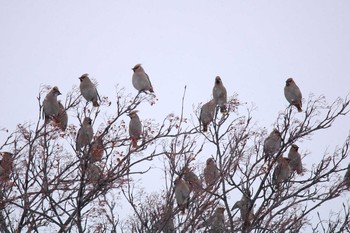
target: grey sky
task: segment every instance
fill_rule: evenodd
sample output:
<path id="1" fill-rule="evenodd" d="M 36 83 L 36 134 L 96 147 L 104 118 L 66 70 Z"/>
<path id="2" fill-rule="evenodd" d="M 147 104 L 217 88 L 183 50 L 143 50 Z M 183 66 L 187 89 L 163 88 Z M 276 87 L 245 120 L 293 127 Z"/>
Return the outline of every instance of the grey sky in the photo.
<path id="1" fill-rule="evenodd" d="M 183 86 L 187 85 L 185 108 L 187 117 L 192 113 L 192 106 L 210 99 L 215 76 L 220 75 L 230 95 L 237 91 L 240 101 L 256 105 L 255 120 L 270 131 L 279 112 L 284 110 L 288 105 L 283 95 L 283 87 L 288 77 L 293 77 L 300 88 L 306 101 L 311 92 L 317 96 L 324 94 L 329 102 L 339 96 L 344 97 L 349 93 L 350 53 L 350 1 L 172 1 L 10 1 L 0 0 L 0 81 L 0 103 L 2 107 L 0 126 L 13 130 L 17 123 L 36 121 L 38 114 L 37 98 L 41 84 L 58 86 L 63 94 L 60 99 L 75 85 L 79 84 L 78 77 L 85 72 L 97 80 L 100 95 L 107 96 L 115 103 L 115 85 L 118 84 L 129 92 L 137 94 L 131 83 L 132 67 L 137 63 L 142 63 L 145 70 L 149 75 L 159 101 L 153 106 L 142 104 L 139 117 L 161 119 L 171 112 L 180 113 Z M 335 123 L 334 129 L 315 135 L 312 141 L 304 141 L 300 151 L 312 151 L 310 163 L 328 148 L 332 152 L 336 144 L 342 144 L 349 131 L 349 117 Z M 101 110 L 112 113 L 115 106 Z M 6 133 L 0 131 L 0 140 L 6 137 Z M 72 115 L 69 123 L 76 123 Z"/>

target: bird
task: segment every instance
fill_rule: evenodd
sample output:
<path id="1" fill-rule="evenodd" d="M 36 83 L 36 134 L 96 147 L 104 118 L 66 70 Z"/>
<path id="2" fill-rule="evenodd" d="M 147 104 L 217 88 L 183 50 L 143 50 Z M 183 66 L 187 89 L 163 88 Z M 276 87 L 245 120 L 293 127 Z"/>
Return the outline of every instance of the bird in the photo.
<path id="1" fill-rule="evenodd" d="M 292 172 L 296 171 L 298 175 L 299 174 L 302 174 L 302 169 L 303 171 L 302 165 L 301 156 L 298 151 L 299 147 L 295 144 L 292 144 L 292 145 L 289 151 L 288 156 L 289 160 L 289 165 L 291 169 Z"/>
<path id="2" fill-rule="evenodd" d="M 88 74 L 83 74 L 80 78 L 79 76 L 80 82 L 80 91 L 82 95 L 88 102 L 92 101 L 93 102 L 93 106 L 96 107 L 100 106 L 98 102 L 99 99 L 100 101 L 100 98 L 96 88 L 95 84 L 91 82 L 90 77 L 89 79 Z"/>
<path id="3" fill-rule="evenodd" d="M 213 233 L 222 233 L 226 232 L 225 225 L 225 219 L 224 214 L 225 208 L 223 207 L 217 207 L 215 210 L 214 214 L 211 217 L 211 221 L 210 219 L 211 224 L 210 231 L 208 232 Z"/>
<path id="4" fill-rule="evenodd" d="M 183 179 L 187 182 L 191 192 L 192 191 L 193 191 L 197 193 L 201 190 L 202 190 L 202 185 L 200 180 L 196 174 L 192 171 L 191 170 L 190 168 L 186 167 L 185 166 L 184 171 Z"/>
<path id="5" fill-rule="evenodd" d="M 141 64 L 136 64 L 132 69 L 134 72 L 132 78 L 132 83 L 135 89 L 139 91 L 139 92 L 143 92 L 148 91 L 152 93 L 154 92 L 153 87 L 150 81 L 149 77 L 145 72 Z"/>
<path id="6" fill-rule="evenodd" d="M 189 207 L 189 200 L 190 190 L 186 182 L 179 176 L 175 179 L 174 183 L 175 187 L 174 186 L 175 197 L 178 207 L 180 210 L 183 215 L 185 213 L 185 209 L 188 209 Z"/>
<path id="7" fill-rule="evenodd" d="M 237 208 L 240 210 L 240 215 L 242 220 L 246 226 L 249 226 L 253 220 L 254 219 L 254 215 L 253 210 L 251 198 L 251 193 L 249 189 L 243 189 L 243 192 L 241 200 L 236 202 L 232 208 L 231 210 L 233 210 Z"/>
<path id="8" fill-rule="evenodd" d="M 83 123 L 81 127 L 78 131 L 76 142 L 76 147 L 77 151 L 80 151 L 82 147 L 89 145 L 92 140 L 93 136 L 93 131 L 92 124 L 91 126 L 92 121 L 90 117 L 85 117 L 83 121 Z"/>
<path id="9" fill-rule="evenodd" d="M 63 131 L 65 131 L 67 127 L 68 121 L 68 116 L 66 111 L 64 107 L 61 102 L 62 101 L 58 101 L 59 111 L 57 115 L 53 117 L 53 120 L 56 126 L 57 126 Z"/>
<path id="10" fill-rule="evenodd" d="M 349 162 L 346 173 L 344 176 L 344 177 L 343 181 L 347 188 L 348 189 L 350 189 L 350 164 Z"/>
<path id="11" fill-rule="evenodd" d="M 89 153 L 89 160 L 93 163 L 101 160 L 103 156 L 104 150 L 103 140 L 101 136 L 98 136 L 91 144 L 91 145 Z"/>
<path id="12" fill-rule="evenodd" d="M 208 190 L 211 190 L 215 184 L 219 179 L 220 176 L 219 171 L 216 164 L 214 159 L 212 158 L 208 158 L 206 162 L 206 166 L 204 169 L 204 179 L 206 183 L 206 186 Z"/>
<path id="13" fill-rule="evenodd" d="M 136 148 L 137 146 L 137 140 L 141 138 L 140 137 L 142 132 L 142 127 L 141 122 L 137 113 L 139 111 L 135 110 L 129 113 L 130 120 L 129 125 L 129 135 L 132 143 L 132 147 Z"/>
<path id="14" fill-rule="evenodd" d="M 101 178 L 102 174 L 101 168 L 96 165 L 97 164 L 89 163 L 87 166 L 86 173 L 87 171 L 87 177 L 86 175 L 88 182 L 95 184 L 98 183 Z"/>
<path id="15" fill-rule="evenodd" d="M 201 108 L 200 115 L 200 123 L 201 123 L 203 127 L 202 131 L 205 132 L 207 132 L 208 128 L 208 125 L 213 121 L 215 110 L 216 105 L 214 99 L 211 100 L 203 105 Z"/>
<path id="16" fill-rule="evenodd" d="M 276 129 L 274 129 L 266 139 L 265 138 L 263 149 L 264 154 L 265 162 L 276 153 L 280 150 L 281 144 L 282 142 L 281 137 L 281 133 Z"/>
<path id="17" fill-rule="evenodd" d="M 226 89 L 223 84 L 221 79 L 218 75 L 217 77 L 216 75 L 215 82 L 213 89 L 213 98 L 215 102 L 215 104 L 219 106 L 220 108 L 220 112 L 224 114 L 228 113 L 227 112 L 226 106 L 227 100 L 227 93 Z"/>
<path id="18" fill-rule="evenodd" d="M 291 170 L 289 164 L 289 158 L 283 157 L 282 155 L 278 157 L 277 161 L 277 165 L 274 170 L 273 174 L 273 178 L 272 181 L 273 185 L 279 188 L 279 185 L 284 182 L 288 179 L 291 173 Z"/>
<path id="19" fill-rule="evenodd" d="M 9 180 L 11 172 L 12 172 L 13 164 L 13 154 L 9 152 L 0 152 L 0 154 L 2 158 L 0 161 L 0 181 L 5 181 Z"/>
<path id="20" fill-rule="evenodd" d="M 47 123 L 54 117 L 59 113 L 59 104 L 57 98 L 58 95 L 61 95 L 61 93 L 58 88 L 57 86 L 54 86 L 49 92 L 46 96 L 43 102 L 43 116 L 45 120 L 45 123 Z"/>
<path id="21" fill-rule="evenodd" d="M 287 100 L 290 104 L 295 106 L 298 110 L 298 112 L 302 112 L 302 94 L 299 88 L 294 81 L 293 78 L 288 78 L 286 81 L 286 85 L 284 88 L 284 94 Z"/>

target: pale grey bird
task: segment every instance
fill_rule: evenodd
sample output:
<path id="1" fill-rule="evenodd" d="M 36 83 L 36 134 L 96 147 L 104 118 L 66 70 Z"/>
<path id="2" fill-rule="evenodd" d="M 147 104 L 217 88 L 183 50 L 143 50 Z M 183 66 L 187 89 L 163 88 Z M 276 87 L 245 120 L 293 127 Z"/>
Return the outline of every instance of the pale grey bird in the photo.
<path id="1" fill-rule="evenodd" d="M 60 101 L 58 101 L 59 109 L 59 110 L 58 114 L 54 117 L 53 116 L 53 120 L 56 126 L 58 126 L 61 130 L 65 131 L 67 127 L 68 121 L 68 116 L 66 111 L 64 107 Z"/>
<path id="2" fill-rule="evenodd" d="M 289 151 L 288 156 L 289 160 L 289 165 L 291 169 L 292 172 L 296 171 L 298 175 L 299 174 L 302 174 L 303 167 L 302 166 L 301 156 L 298 151 L 299 147 L 295 144 L 292 144 L 292 145 Z"/>
<path id="3" fill-rule="evenodd" d="M 349 162 L 346 173 L 344 176 L 344 181 L 343 181 L 347 188 L 348 189 L 350 189 L 350 164 Z"/>
<path id="4" fill-rule="evenodd" d="M 184 174 L 183 179 L 187 182 L 191 192 L 192 191 L 193 191 L 197 193 L 202 190 L 202 185 L 200 179 L 198 177 L 190 168 L 186 167 L 184 169 Z"/>
<path id="5" fill-rule="evenodd" d="M 274 170 L 273 174 L 273 178 L 272 181 L 273 185 L 277 187 L 278 190 L 280 184 L 283 183 L 288 180 L 289 177 L 291 173 L 291 169 L 289 165 L 289 158 L 283 157 L 282 155 L 278 157 L 277 161 L 277 165 Z"/>
<path id="6" fill-rule="evenodd" d="M 189 205 L 189 200 L 190 190 L 187 184 L 181 177 L 177 177 L 174 182 L 175 187 L 174 188 L 175 196 L 177 203 L 178 206 L 181 212 L 182 213 L 184 214 L 185 213 L 185 209 L 188 209 Z"/>
<path id="7" fill-rule="evenodd" d="M 54 86 L 46 96 L 43 102 L 43 116 L 45 120 L 45 124 L 59 113 L 59 104 L 57 98 L 58 95 L 62 95 L 61 94 L 57 86 Z"/>
<path id="8" fill-rule="evenodd" d="M 80 82 L 80 89 L 82 96 L 87 100 L 85 101 L 91 102 L 89 101 L 93 102 L 93 106 L 96 107 L 100 106 L 98 102 L 99 99 L 100 101 L 100 98 L 96 88 L 95 84 L 91 82 L 90 77 L 89 79 L 88 74 L 83 74 L 80 78 L 79 76 Z"/>
<path id="9" fill-rule="evenodd" d="M 250 225 L 254 218 L 253 208 L 251 199 L 251 195 L 250 190 L 246 189 L 243 189 L 244 192 L 240 201 L 237 201 L 234 205 L 231 210 L 233 210 L 237 208 L 240 210 L 240 215 L 242 220 L 246 226 Z"/>
<path id="10" fill-rule="evenodd" d="M 206 166 L 204 170 L 204 181 L 205 179 L 207 189 L 210 190 L 214 187 L 219 180 L 220 176 L 219 171 L 215 162 L 213 158 L 208 158 L 206 162 Z"/>
<path id="11" fill-rule="evenodd" d="M 221 79 L 218 75 L 215 79 L 215 83 L 213 89 L 213 98 L 215 102 L 220 108 L 221 113 L 226 114 L 227 112 L 226 106 L 227 102 L 227 93 L 226 89 L 223 84 Z"/>
<path id="12" fill-rule="evenodd" d="M 281 133 L 276 129 L 274 129 L 266 139 L 265 138 L 263 150 L 264 154 L 265 162 L 280 150 L 282 141 L 281 137 Z"/>
<path id="13" fill-rule="evenodd" d="M 302 112 L 302 94 L 299 88 L 294 81 L 293 78 L 288 78 L 286 81 L 286 85 L 284 88 L 284 94 L 287 100 L 290 104 L 295 106 L 299 110 L 297 111 Z"/>
<path id="14" fill-rule="evenodd" d="M 137 146 L 137 141 L 139 140 L 142 133 L 142 126 L 141 122 L 137 113 L 139 111 L 135 110 L 129 113 L 129 117 L 131 118 L 129 124 L 129 134 L 132 144 L 132 145 L 135 149 Z"/>
<path id="15" fill-rule="evenodd" d="M 203 127 L 202 131 L 205 132 L 207 132 L 208 128 L 208 125 L 213 121 L 215 110 L 216 105 L 214 100 L 213 99 L 203 105 L 201 108 L 200 117 L 200 123 L 201 123 Z"/>
<path id="16" fill-rule="evenodd" d="M 141 92 L 149 91 L 153 93 L 154 91 L 148 75 L 145 72 L 141 64 L 136 64 L 132 69 L 134 72 L 132 78 L 132 83 L 135 89 Z"/>
<path id="17" fill-rule="evenodd" d="M 212 233 L 223 233 L 227 232 L 226 230 L 225 223 L 225 219 L 224 214 L 225 208 L 223 207 L 217 207 L 214 213 L 211 217 L 211 226 L 209 232 Z"/>
<path id="18" fill-rule="evenodd" d="M 89 145 L 92 140 L 93 136 L 93 131 L 92 124 L 91 126 L 92 121 L 90 117 L 85 117 L 83 121 L 83 123 L 80 129 L 78 130 L 76 142 L 76 147 L 77 151 L 79 151 L 85 146 Z"/>

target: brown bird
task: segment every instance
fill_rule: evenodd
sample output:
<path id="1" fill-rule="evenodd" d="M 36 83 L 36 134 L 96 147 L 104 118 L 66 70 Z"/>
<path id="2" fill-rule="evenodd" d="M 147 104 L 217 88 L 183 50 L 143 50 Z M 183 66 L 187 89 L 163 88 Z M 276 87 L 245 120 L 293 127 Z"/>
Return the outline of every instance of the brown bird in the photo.
<path id="1" fill-rule="evenodd" d="M 344 180 L 343 181 L 347 188 L 348 189 L 350 189 L 350 164 L 349 162 L 346 173 L 344 177 Z"/>
<path id="2" fill-rule="evenodd" d="M 211 217 L 211 228 L 209 232 L 212 233 L 222 233 L 227 232 L 225 226 L 225 219 L 224 214 L 225 208 L 223 207 L 217 207 L 214 213 Z"/>
<path id="3" fill-rule="evenodd" d="M 214 187 L 219 180 L 220 176 L 219 171 L 215 162 L 213 158 L 208 158 L 206 162 L 206 166 L 204 170 L 204 177 L 206 184 L 207 189 L 210 190 Z"/>
<path id="4" fill-rule="evenodd" d="M 62 95 L 61 94 L 57 86 L 54 86 L 46 96 L 43 102 L 43 116 L 45 120 L 45 123 L 47 123 L 54 117 L 59 113 L 59 106 L 57 98 L 58 95 Z"/>
<path id="5" fill-rule="evenodd" d="M 134 72 L 132 78 L 132 83 L 135 89 L 139 91 L 140 92 L 150 91 L 152 94 L 154 91 L 148 75 L 145 72 L 141 64 L 136 64 L 132 69 Z"/>
<path id="6" fill-rule="evenodd" d="M 244 192 L 240 201 L 237 201 L 234 205 L 231 210 L 233 210 L 237 208 L 240 210 L 240 213 L 242 221 L 244 222 L 246 226 L 249 226 L 253 220 L 254 218 L 253 208 L 252 206 L 251 195 L 250 190 L 244 189 Z"/>
<path id="7" fill-rule="evenodd" d="M 203 126 L 202 132 L 207 132 L 208 128 L 208 125 L 213 121 L 215 110 L 216 105 L 214 100 L 212 99 L 201 107 L 200 118 L 200 122 Z"/>
<path id="8" fill-rule="evenodd" d="M 53 118 L 54 124 L 62 130 L 65 131 L 67 127 L 68 121 L 68 116 L 66 111 L 64 107 L 60 101 L 58 101 L 59 109 L 59 110 L 58 114 L 54 117 Z"/>
<path id="9" fill-rule="evenodd" d="M 183 179 L 187 182 L 190 189 L 190 191 L 198 192 L 202 190 L 202 185 L 200 180 L 196 174 L 192 171 L 191 170 L 190 168 L 186 167 L 184 169 L 184 175 Z"/>
<path id="10" fill-rule="evenodd" d="M 12 173 L 13 163 L 13 154 L 8 152 L 0 152 L 0 154 L 2 158 L 0 161 L 0 181 L 8 181 L 10 177 L 11 171 Z"/>
<path id="11" fill-rule="evenodd" d="M 282 140 L 281 139 L 281 133 L 276 129 L 275 128 L 265 140 L 263 149 L 264 153 L 265 162 L 270 158 L 276 153 L 280 150 Z"/>
<path id="12" fill-rule="evenodd" d="M 87 174 L 87 178 L 88 182 L 95 184 L 98 183 L 102 176 L 102 172 L 100 168 L 95 164 L 91 163 L 90 162 L 87 166 L 87 171 L 86 169 Z"/>
<path id="13" fill-rule="evenodd" d="M 91 126 L 92 121 L 90 117 L 85 117 L 83 121 L 83 123 L 80 129 L 78 130 L 76 142 L 76 147 L 77 151 L 80 151 L 82 147 L 89 145 L 92 140 L 93 136 L 93 131 L 92 124 Z"/>
<path id="14" fill-rule="evenodd" d="M 174 182 L 175 188 L 175 196 L 177 203 L 178 206 L 180 210 L 183 214 L 185 213 L 185 209 L 188 209 L 189 205 L 189 200 L 190 190 L 187 184 L 186 183 L 181 177 L 177 177 Z"/>
<path id="15" fill-rule="evenodd" d="M 302 174 L 302 169 L 303 171 L 302 165 L 301 156 L 298 151 L 299 147 L 295 144 L 292 144 L 292 145 L 289 151 L 288 156 L 289 160 L 289 165 L 291 169 L 292 172 L 296 171 L 298 175 L 299 174 Z"/>
<path id="16" fill-rule="evenodd" d="M 90 77 L 89 79 L 88 74 L 83 74 L 80 78 L 79 76 L 80 82 L 80 90 L 82 95 L 88 102 L 92 101 L 93 102 L 93 106 L 96 107 L 100 106 L 98 102 L 99 99 L 100 101 L 100 98 L 96 88 L 95 84 L 91 82 Z"/>
<path id="17" fill-rule="evenodd" d="M 291 77 L 286 80 L 286 85 L 284 88 L 284 94 L 287 100 L 290 104 L 295 106 L 299 110 L 297 111 L 302 112 L 302 94 L 299 88 Z"/>
<path id="18" fill-rule="evenodd" d="M 290 159 L 282 156 L 279 156 L 277 160 L 277 165 L 275 168 L 273 173 L 273 177 L 272 181 L 273 185 L 279 188 L 279 185 L 284 182 L 288 179 L 291 173 L 291 170 L 289 164 Z"/>
<path id="19" fill-rule="evenodd" d="M 101 136 L 100 136 L 96 138 L 91 144 L 89 156 L 89 160 L 93 163 L 101 160 L 103 156 L 104 150 L 103 140 Z"/>
<path id="20" fill-rule="evenodd" d="M 227 99 L 227 93 L 226 89 L 223 84 L 221 79 L 218 75 L 215 79 L 215 83 L 213 89 L 213 98 L 215 102 L 215 104 L 219 106 L 220 108 L 221 113 L 225 114 L 226 113 L 227 113 L 226 107 Z"/>
<path id="21" fill-rule="evenodd" d="M 139 140 L 142 133 L 142 127 L 141 122 L 138 115 L 137 114 L 138 111 L 136 110 L 129 112 L 129 116 L 131 119 L 129 123 L 129 135 L 132 143 L 132 147 L 136 148 L 137 146 L 137 140 Z"/>

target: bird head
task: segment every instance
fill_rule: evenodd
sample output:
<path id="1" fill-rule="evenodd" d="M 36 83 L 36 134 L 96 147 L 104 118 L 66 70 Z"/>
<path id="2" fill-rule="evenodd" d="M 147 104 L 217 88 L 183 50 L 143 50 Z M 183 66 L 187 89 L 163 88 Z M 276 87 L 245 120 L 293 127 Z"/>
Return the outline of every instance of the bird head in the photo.
<path id="1" fill-rule="evenodd" d="M 220 84 L 221 83 L 221 79 L 220 76 L 216 76 L 215 80 L 215 84 Z"/>
<path id="2" fill-rule="evenodd" d="M 88 78 L 88 74 L 86 73 L 84 74 L 80 77 L 79 78 L 81 82 L 85 79 Z"/>
<path id="3" fill-rule="evenodd" d="M 206 162 L 206 165 L 209 165 L 214 163 L 215 162 L 213 158 L 208 158 Z"/>
<path id="4" fill-rule="evenodd" d="M 132 110 L 134 111 L 130 111 L 128 115 L 131 119 L 132 118 L 138 114 L 136 113 L 140 111 L 136 110 Z"/>
<path id="5" fill-rule="evenodd" d="M 141 64 L 136 64 L 132 69 L 134 72 L 140 68 L 141 66 Z"/>
<path id="6" fill-rule="evenodd" d="M 60 95 L 61 95 L 61 94 L 57 86 L 54 86 L 52 90 L 54 94 L 58 95 L 56 96 Z"/>
<path id="7" fill-rule="evenodd" d="M 294 79 L 292 78 L 288 78 L 286 81 L 286 86 L 288 86 L 295 81 L 292 80 Z"/>
<path id="8" fill-rule="evenodd" d="M 296 151 L 298 151 L 299 147 L 295 144 L 294 145 L 293 143 L 291 147 Z"/>

